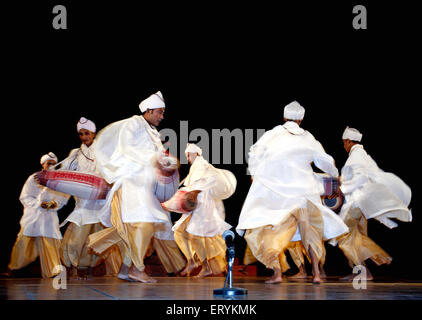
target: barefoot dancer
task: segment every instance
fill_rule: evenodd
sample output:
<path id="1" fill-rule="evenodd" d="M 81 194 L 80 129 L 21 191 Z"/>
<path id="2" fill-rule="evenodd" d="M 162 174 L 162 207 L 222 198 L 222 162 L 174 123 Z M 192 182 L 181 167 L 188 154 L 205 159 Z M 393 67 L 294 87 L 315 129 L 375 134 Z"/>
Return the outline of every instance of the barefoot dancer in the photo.
<path id="1" fill-rule="evenodd" d="M 325 252 L 323 244 L 323 240 L 334 238 L 346 232 L 347 227 L 336 214 L 322 204 L 320 196 L 322 192 L 321 187 L 315 176 L 311 165 L 312 161 L 319 169 L 337 178 L 338 173 L 332 157 L 326 154 L 320 143 L 307 131 L 300 127 L 305 111 L 297 102 L 292 102 L 284 108 L 285 125 L 280 125 L 265 133 L 251 148 L 249 155 L 249 168 L 253 181 L 240 215 L 237 230 L 241 235 L 246 229 L 245 238 L 254 256 L 267 267 L 274 271 L 274 275 L 266 283 L 278 283 L 282 281 L 282 273 L 289 268 L 284 253 L 297 230 L 299 235 L 297 240 L 301 240 L 307 253 L 311 259 L 314 277 L 312 282 L 317 283 L 322 282 L 318 265 Z"/>
<path id="2" fill-rule="evenodd" d="M 157 282 L 145 272 L 144 260 L 153 237 L 168 224 L 171 223 L 168 212 L 164 211 L 154 193 L 155 173 L 156 166 L 165 151 L 158 132 L 155 127 L 164 119 L 165 104 L 161 92 L 157 92 L 146 99 L 139 105 L 142 115 L 133 117 L 113 123 L 101 131 L 94 146 L 97 165 L 104 179 L 113 186 L 106 199 L 111 208 L 111 213 L 106 211 L 99 216 L 104 225 L 115 228 L 124 245 L 120 248 L 123 258 L 123 262 L 120 272 L 120 277 L 142 282 Z M 169 255 L 169 262 L 182 261 L 182 265 L 178 263 L 175 269 L 182 269 L 185 263 L 176 245 L 161 251 Z M 174 242 L 174 238 L 169 240 Z"/>
<path id="3" fill-rule="evenodd" d="M 218 173 L 212 165 L 202 157 L 202 150 L 194 144 L 188 144 L 185 153 L 188 161 L 191 165 L 190 171 L 184 183 L 186 190 L 190 191 L 197 190 L 201 191 L 198 196 L 198 204 L 195 210 L 188 214 L 184 214 L 176 223 L 173 228 L 176 242 L 188 261 L 186 266 L 180 275 L 189 275 L 198 265 L 202 268 L 196 277 L 204 277 L 215 274 L 220 274 L 226 270 L 226 247 L 225 242 L 221 236 L 224 231 L 232 227 L 224 221 L 225 212 L 222 201 L 213 197 L 211 190 L 217 181 L 215 176 Z"/>
<path id="4" fill-rule="evenodd" d="M 340 216 L 349 228 L 349 232 L 337 239 L 339 247 L 347 258 L 351 267 L 360 266 L 366 269 L 367 280 L 372 280 L 373 276 L 365 264 L 365 260 L 372 259 L 377 265 L 388 264 L 393 260 L 387 253 L 368 237 L 367 228 L 367 220 L 373 218 L 390 228 L 398 227 L 396 223 L 389 219 L 393 218 L 407 222 L 412 221 L 412 214 L 408 208 L 411 197 L 411 190 L 401 179 L 393 174 L 382 171 L 375 162 L 366 152 L 361 144 L 362 134 L 356 129 L 347 127 L 342 135 L 345 150 L 350 154 L 341 172 L 341 190 L 345 196 L 345 202 L 340 212 Z M 356 274 L 352 274 L 340 279 L 352 281 Z"/>
<path id="5" fill-rule="evenodd" d="M 93 268 L 99 264 L 102 260 L 99 256 L 89 252 L 87 245 L 89 235 L 100 230 L 104 229 L 100 222 L 98 215 L 99 211 L 105 204 L 105 200 L 92 200 L 75 197 L 75 208 L 60 226 L 64 226 L 68 222 L 70 222 L 64 234 L 61 249 L 61 258 L 65 266 L 71 269 L 70 274 L 74 277 L 77 270 L 79 278 L 85 278 L 91 273 Z M 60 169 L 66 170 L 79 171 L 86 173 L 98 173 L 96 170 L 96 162 L 92 146 L 96 135 L 96 126 L 94 122 L 83 117 L 81 117 L 76 126 L 79 137 L 82 143 L 80 148 L 74 149 L 70 152 L 69 156 L 60 163 Z M 108 270 L 109 273 L 117 273 L 118 270 Z M 121 260 L 118 256 L 116 260 Z"/>
<path id="6" fill-rule="evenodd" d="M 56 212 L 67 203 L 69 196 L 65 194 L 51 190 L 38 184 L 33 174 L 27 180 L 23 188 L 19 199 L 24 207 L 24 213 L 20 221 L 21 229 L 18 235 L 11 254 L 11 259 L 9 265 L 9 270 L 14 270 L 22 268 L 34 261 L 39 256 L 40 260 L 41 270 L 43 278 L 47 278 L 52 277 L 61 272 L 60 252 L 59 253 L 62 236 L 59 229 L 59 220 Z M 57 157 L 51 152 L 42 157 L 40 162 L 43 170 L 47 170 L 57 163 Z"/>

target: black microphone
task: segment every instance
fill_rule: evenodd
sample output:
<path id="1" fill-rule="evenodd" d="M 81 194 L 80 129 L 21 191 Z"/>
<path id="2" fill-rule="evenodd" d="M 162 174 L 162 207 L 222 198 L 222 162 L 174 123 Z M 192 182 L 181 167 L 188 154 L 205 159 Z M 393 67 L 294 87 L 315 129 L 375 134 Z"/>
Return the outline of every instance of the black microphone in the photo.
<path id="1" fill-rule="evenodd" d="M 235 235 L 231 230 L 225 230 L 222 236 L 226 243 L 226 245 L 228 248 L 233 247 L 233 242 Z"/>
<path id="2" fill-rule="evenodd" d="M 225 241 L 227 248 L 228 257 L 230 258 L 234 258 L 235 254 L 234 249 L 234 240 L 235 234 L 230 230 L 225 230 L 222 236 Z"/>

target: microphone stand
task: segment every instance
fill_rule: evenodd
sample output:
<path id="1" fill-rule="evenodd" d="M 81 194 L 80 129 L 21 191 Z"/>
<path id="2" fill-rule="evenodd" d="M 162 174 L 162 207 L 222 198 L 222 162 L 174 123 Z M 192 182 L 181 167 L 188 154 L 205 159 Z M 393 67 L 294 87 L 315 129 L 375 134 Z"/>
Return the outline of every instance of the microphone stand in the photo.
<path id="1" fill-rule="evenodd" d="M 214 289 L 213 291 L 214 295 L 219 296 L 226 296 L 230 297 L 242 295 L 247 295 L 248 293 L 248 289 L 238 288 L 232 286 L 233 282 L 233 277 L 232 270 L 234 261 L 235 253 L 234 246 L 232 245 L 227 249 L 228 267 L 228 271 L 225 282 L 224 287 L 219 289 Z"/>

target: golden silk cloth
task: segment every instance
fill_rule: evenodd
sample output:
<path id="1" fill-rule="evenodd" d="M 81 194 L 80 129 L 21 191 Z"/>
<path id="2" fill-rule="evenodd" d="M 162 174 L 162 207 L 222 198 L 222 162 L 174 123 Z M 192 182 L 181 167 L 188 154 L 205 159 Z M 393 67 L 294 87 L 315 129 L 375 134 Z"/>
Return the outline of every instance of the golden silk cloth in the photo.
<path id="1" fill-rule="evenodd" d="M 187 259 L 192 260 L 196 263 L 202 264 L 206 260 L 213 274 L 219 274 L 225 271 L 227 266 L 226 257 L 226 244 L 220 233 L 213 237 L 206 237 L 194 235 L 187 232 L 186 229 L 192 216 L 189 216 L 176 230 L 174 233 L 175 240 L 180 249 Z"/>
<path id="2" fill-rule="evenodd" d="M 292 246 L 291 241 L 295 233 L 297 228 L 299 228 L 302 244 L 308 256 L 310 256 L 309 251 L 311 246 L 319 262 L 324 262 L 325 258 L 325 249 L 323 241 L 323 235 L 324 227 L 322 215 L 318 208 L 308 201 L 306 208 L 299 208 L 291 212 L 287 218 L 275 226 L 269 225 L 247 230 L 244 237 L 253 256 L 268 268 L 275 269 L 281 269 L 281 272 L 285 272 L 290 268 L 285 255 L 285 250 Z M 292 259 L 296 262 L 301 262 L 300 256 Z M 298 253 L 297 249 L 294 253 Z"/>
<path id="3" fill-rule="evenodd" d="M 305 254 L 309 262 L 311 261 L 301 241 L 293 241 L 295 242 L 290 242 L 290 243 L 287 248 L 291 257 L 293 261 L 297 267 L 303 266 L 305 262 L 304 260 L 304 256 Z"/>
<path id="4" fill-rule="evenodd" d="M 181 270 L 185 265 L 185 261 L 174 240 L 161 240 L 153 237 L 154 232 L 160 228 L 159 223 L 157 226 L 153 223 L 142 222 L 134 223 L 123 223 L 121 219 L 121 188 L 114 193 L 111 205 L 111 222 L 113 227 L 102 230 L 89 236 L 89 242 L 88 246 L 97 254 L 101 255 L 116 244 L 119 249 L 123 263 L 128 266 L 133 262 L 140 271 L 144 271 L 145 267 L 143 261 L 144 258 L 149 255 L 155 250 L 158 257 L 168 273 L 175 273 Z"/>
<path id="5" fill-rule="evenodd" d="M 121 265 L 123 262 L 123 260 L 121 252 L 118 245 L 114 245 L 102 255 L 106 268 L 106 275 L 111 275 L 115 276 L 119 273 Z"/>
<path id="6" fill-rule="evenodd" d="M 159 259 L 168 273 L 176 273 L 180 271 L 185 267 L 186 263 L 185 259 L 181 253 L 175 241 L 173 240 L 166 240 L 158 239 L 154 237 L 153 240 L 152 245 L 153 251 L 154 249 Z"/>
<path id="7" fill-rule="evenodd" d="M 247 244 L 245 251 L 243 260 L 243 264 L 246 265 L 252 264 L 258 261 L 253 254 L 251 250 Z"/>
<path id="8" fill-rule="evenodd" d="M 344 221 L 350 231 L 348 233 L 337 238 L 339 248 L 341 249 L 348 260 L 351 267 L 363 264 L 365 260 L 370 259 L 378 265 L 386 264 L 390 264 L 393 258 L 387 253 L 372 240 L 368 237 L 367 228 L 367 220 L 359 208 L 353 208 L 348 211 Z"/>
<path id="9" fill-rule="evenodd" d="M 60 273 L 61 269 L 57 266 L 61 266 L 60 257 L 60 241 L 59 239 L 43 237 L 33 237 L 23 236 L 22 230 L 18 235 L 12 250 L 10 262 L 8 266 L 10 270 L 16 270 L 24 267 L 36 260 L 38 256 L 40 259 L 42 278 L 50 278 Z"/>
<path id="10" fill-rule="evenodd" d="M 89 235 L 104 229 L 104 228 L 100 223 L 88 224 L 79 226 L 71 221 L 64 234 L 60 252 L 63 264 L 67 267 L 94 267 L 101 263 L 101 257 L 95 254 L 89 252 L 88 241 Z"/>

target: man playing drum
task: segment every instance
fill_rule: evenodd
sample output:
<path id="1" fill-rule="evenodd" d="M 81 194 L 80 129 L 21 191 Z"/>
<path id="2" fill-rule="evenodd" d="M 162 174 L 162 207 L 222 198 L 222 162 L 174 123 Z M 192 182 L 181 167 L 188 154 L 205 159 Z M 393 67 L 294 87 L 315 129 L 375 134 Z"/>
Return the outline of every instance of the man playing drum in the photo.
<path id="1" fill-rule="evenodd" d="M 186 266 L 180 275 L 188 275 L 198 266 L 202 267 L 199 273 L 196 277 L 204 277 L 215 274 L 219 274 L 226 271 L 226 257 L 225 259 L 226 247 L 225 242 L 222 237 L 223 232 L 231 228 L 231 225 L 225 222 L 225 215 L 224 206 L 220 196 L 226 198 L 233 193 L 236 185 L 236 180 L 233 175 L 231 180 L 225 181 L 221 179 L 221 172 L 202 157 L 202 150 L 194 144 L 188 144 L 185 153 L 188 161 L 191 165 L 189 173 L 184 182 L 184 186 L 183 190 L 189 191 L 200 190 L 197 200 L 198 202 L 197 206 L 192 212 L 186 213 L 178 220 L 173 228 L 176 242 L 188 261 Z M 217 188 L 224 188 L 229 192 L 224 195 L 216 195 Z M 226 188 L 227 181 L 230 185 Z"/>
<path id="2" fill-rule="evenodd" d="M 87 244 L 89 235 L 103 229 L 98 216 L 98 212 L 105 205 L 105 200 L 93 199 L 83 199 L 75 196 L 75 208 L 60 226 L 64 226 L 67 222 L 71 222 L 64 233 L 61 249 L 61 257 L 64 264 L 67 268 L 71 268 L 70 274 L 74 276 L 76 269 L 81 278 L 85 278 L 88 274 L 92 272 L 92 268 L 96 266 L 101 262 L 101 258 L 97 255 L 89 252 Z M 96 170 L 96 162 L 92 146 L 96 133 L 96 127 L 94 122 L 83 117 L 81 117 L 76 127 L 80 139 L 82 143 L 80 148 L 73 149 L 67 158 L 62 161 L 60 169 L 80 172 L 92 174 L 99 174 Z M 120 266 L 119 260 L 117 261 L 109 272 L 113 273 L 117 273 Z M 107 264 L 112 267 L 113 263 Z M 112 261 L 111 255 L 109 261 Z M 116 256 L 118 260 L 121 258 Z M 118 255 L 118 253 L 113 254 Z"/>
<path id="3" fill-rule="evenodd" d="M 108 183 L 113 185 L 106 199 L 106 207 L 112 210 L 103 210 L 100 219 L 104 225 L 115 228 L 121 241 L 124 245 L 123 262 L 120 270 L 119 278 L 144 282 L 157 282 L 145 272 L 144 259 L 151 244 L 167 271 L 177 272 L 185 266 L 185 262 L 175 242 L 171 226 L 170 214 L 162 208 L 155 189 L 159 186 L 159 180 L 163 183 L 172 182 L 177 173 L 177 178 L 174 182 L 178 183 L 177 160 L 175 164 L 174 158 L 167 156 L 156 128 L 164 118 L 165 104 L 161 92 L 157 92 L 141 102 L 139 106 L 142 114 L 110 124 L 98 134 L 94 147 L 97 166 L 102 176 Z M 175 192 L 178 188 L 168 184 Z"/>
<path id="4" fill-rule="evenodd" d="M 239 223 L 236 228 L 240 234 L 245 234 L 245 238 L 253 255 L 268 268 L 273 269 L 274 275 L 266 283 L 280 283 L 282 279 L 282 272 L 286 271 L 289 267 L 284 253 L 291 240 L 296 241 L 301 240 L 306 251 L 312 262 L 313 276 L 313 282 L 318 283 L 322 282 L 318 265 L 325 255 L 324 240 L 331 239 L 347 232 L 347 228 L 341 219 L 333 212 L 322 204 L 321 198 L 322 188 L 316 177 L 311 165 L 312 161 L 320 169 L 334 177 L 338 177 L 338 171 L 335 166 L 333 158 L 326 153 L 320 143 L 307 131 L 299 127 L 304 117 L 305 109 L 295 101 L 284 107 L 284 123 L 265 133 L 251 148 L 249 155 L 249 169 L 253 178 L 253 182 L 243 206 L 239 219 Z"/>
<path id="5" fill-rule="evenodd" d="M 349 156 L 341 172 L 341 190 L 345 197 L 345 202 L 340 212 L 340 216 L 349 228 L 349 232 L 337 239 L 339 247 L 343 252 L 348 260 L 351 267 L 357 266 L 366 271 L 366 280 L 372 280 L 373 276 L 365 265 L 365 260 L 372 259 L 377 265 L 388 264 L 393 260 L 384 250 L 368 237 L 367 226 L 367 220 L 372 218 L 393 229 L 398 225 L 391 218 L 406 222 L 412 221 L 412 214 L 408 208 L 411 198 L 411 189 L 398 177 L 391 173 L 385 172 L 379 168 L 374 160 L 367 153 L 361 143 L 362 135 L 357 129 L 346 127 L 342 137 L 344 147 Z M 340 280 L 352 281 L 356 274 L 350 274 Z"/>
<path id="6" fill-rule="evenodd" d="M 59 220 L 56 212 L 67 203 L 69 196 L 59 192 L 51 190 L 46 187 L 39 185 L 35 178 L 36 173 L 29 177 L 24 185 L 19 199 L 23 205 L 24 209 L 24 213 L 20 221 L 21 229 L 18 235 L 11 254 L 11 259 L 9 265 L 9 270 L 14 270 L 22 268 L 32 262 L 39 256 L 40 260 L 41 270 L 43 278 L 53 277 L 61 272 L 60 252 L 59 253 L 62 236 L 59 229 Z M 47 170 L 57 163 L 57 157 L 51 152 L 42 157 L 40 162 L 43 170 Z"/>

